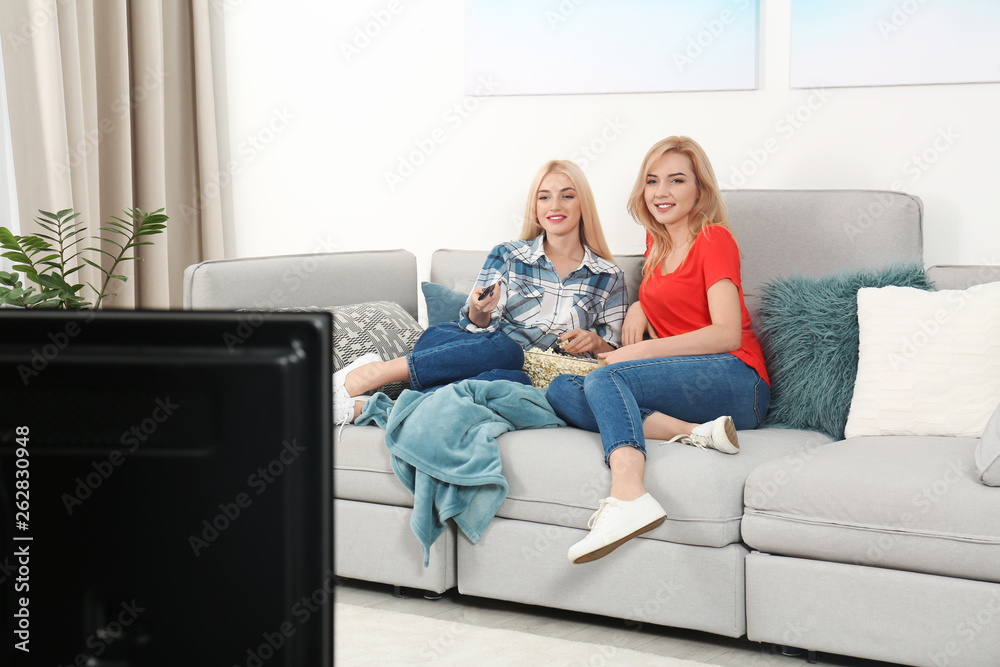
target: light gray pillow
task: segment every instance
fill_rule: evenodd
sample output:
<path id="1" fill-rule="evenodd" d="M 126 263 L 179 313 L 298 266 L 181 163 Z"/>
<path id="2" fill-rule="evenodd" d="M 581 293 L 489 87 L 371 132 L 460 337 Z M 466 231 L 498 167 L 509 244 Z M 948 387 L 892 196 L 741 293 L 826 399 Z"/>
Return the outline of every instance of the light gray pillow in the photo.
<path id="1" fill-rule="evenodd" d="M 983 484 L 991 486 L 1000 486 L 1000 406 L 998 406 L 988 423 L 978 444 L 975 454 L 976 465 L 979 478 Z"/>

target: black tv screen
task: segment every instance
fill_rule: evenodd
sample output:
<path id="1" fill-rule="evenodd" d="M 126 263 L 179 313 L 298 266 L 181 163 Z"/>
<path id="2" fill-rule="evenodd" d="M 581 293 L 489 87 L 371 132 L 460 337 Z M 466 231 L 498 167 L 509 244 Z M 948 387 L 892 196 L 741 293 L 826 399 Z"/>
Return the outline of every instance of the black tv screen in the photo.
<path id="1" fill-rule="evenodd" d="M 315 667 L 332 661 L 331 327 L 328 313 L 277 314 L 152 311 L 39 311 L 2 309 L 0 323 L 0 664 L 68 666 L 286 665 Z"/>

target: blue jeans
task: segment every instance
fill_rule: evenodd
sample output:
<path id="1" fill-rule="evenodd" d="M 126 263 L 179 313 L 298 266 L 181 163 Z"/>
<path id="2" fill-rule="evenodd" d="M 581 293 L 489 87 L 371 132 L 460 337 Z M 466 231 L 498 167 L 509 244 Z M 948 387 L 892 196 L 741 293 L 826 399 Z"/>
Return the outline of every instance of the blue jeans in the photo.
<path id="1" fill-rule="evenodd" d="M 428 392 L 445 385 L 467 379 L 488 380 L 504 379 L 531 385 L 530 377 L 523 372 L 524 356 L 522 347 L 500 331 L 474 333 L 465 330 L 456 322 L 446 322 L 433 325 L 426 329 L 415 344 L 413 350 L 407 357 L 411 387 L 415 391 Z"/>
<path id="2" fill-rule="evenodd" d="M 770 389 L 756 371 L 730 353 L 708 355 L 654 358 L 616 363 L 598 368 L 586 376 L 562 375 L 554 378 L 547 391 L 547 398 L 556 413 L 565 421 L 580 428 L 601 433 L 606 463 L 613 450 L 630 445 L 645 454 L 642 422 L 655 411 L 687 422 L 704 423 L 725 415 L 731 416 L 737 429 L 754 429 L 765 415 L 770 397 Z"/>

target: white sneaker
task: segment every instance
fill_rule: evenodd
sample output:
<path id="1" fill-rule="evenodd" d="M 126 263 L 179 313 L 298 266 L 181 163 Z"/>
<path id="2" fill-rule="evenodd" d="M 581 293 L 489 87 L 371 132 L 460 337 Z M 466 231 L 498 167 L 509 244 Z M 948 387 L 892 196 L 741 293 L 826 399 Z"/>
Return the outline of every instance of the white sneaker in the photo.
<path id="1" fill-rule="evenodd" d="M 333 400 L 333 421 L 335 425 L 341 426 L 353 422 L 355 415 L 355 405 L 357 399 L 347 396 L 335 396 Z"/>
<path id="2" fill-rule="evenodd" d="M 601 500 L 599 509 L 592 516 L 588 524 L 590 531 L 587 537 L 572 546 L 568 552 L 568 558 L 573 563 L 585 563 L 601 558 L 631 539 L 656 528 L 666 520 L 666 513 L 657 501 L 647 493 L 632 501 L 623 501 L 610 497 Z"/>
<path id="3" fill-rule="evenodd" d="M 669 443 L 676 442 L 693 445 L 703 449 L 711 448 L 727 454 L 735 454 L 739 452 L 737 432 L 731 417 L 727 416 L 722 416 L 713 421 L 696 426 L 690 435 L 679 435 L 667 441 Z"/>
<path id="4" fill-rule="evenodd" d="M 381 361 L 380 355 L 376 351 L 362 355 L 333 374 L 333 394 L 335 402 L 340 397 L 350 397 L 345 387 L 346 378 L 349 373 L 358 368 L 372 362 Z"/>

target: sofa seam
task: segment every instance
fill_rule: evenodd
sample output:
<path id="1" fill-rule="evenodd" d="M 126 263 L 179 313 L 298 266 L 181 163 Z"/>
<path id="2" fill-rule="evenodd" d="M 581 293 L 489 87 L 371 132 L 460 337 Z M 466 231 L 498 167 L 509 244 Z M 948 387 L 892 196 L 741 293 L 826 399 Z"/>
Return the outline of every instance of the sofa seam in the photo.
<path id="1" fill-rule="evenodd" d="M 753 516 L 786 520 L 791 522 L 817 526 L 824 526 L 849 529 L 875 533 L 883 533 L 904 536 L 923 537 L 948 540 L 987 545 L 1000 545 L 1000 539 L 977 536 L 940 533 L 938 532 L 901 530 L 868 524 L 839 522 L 827 520 L 794 516 L 778 512 L 747 508 L 744 516 Z"/>
<path id="2" fill-rule="evenodd" d="M 507 500 L 537 504 L 551 505 L 584 511 L 595 512 L 595 507 L 585 507 L 575 504 L 563 503 L 558 501 L 552 500 L 529 498 L 508 494 Z M 742 520 L 742 514 L 734 517 L 711 518 L 683 517 L 673 516 L 668 514 L 667 520 L 671 520 L 692 522 L 728 523 Z"/>
<path id="3" fill-rule="evenodd" d="M 376 473 L 395 476 L 394 472 L 379 469 L 358 467 L 354 466 L 341 466 L 334 464 L 334 471 L 366 472 L 367 473 Z"/>

